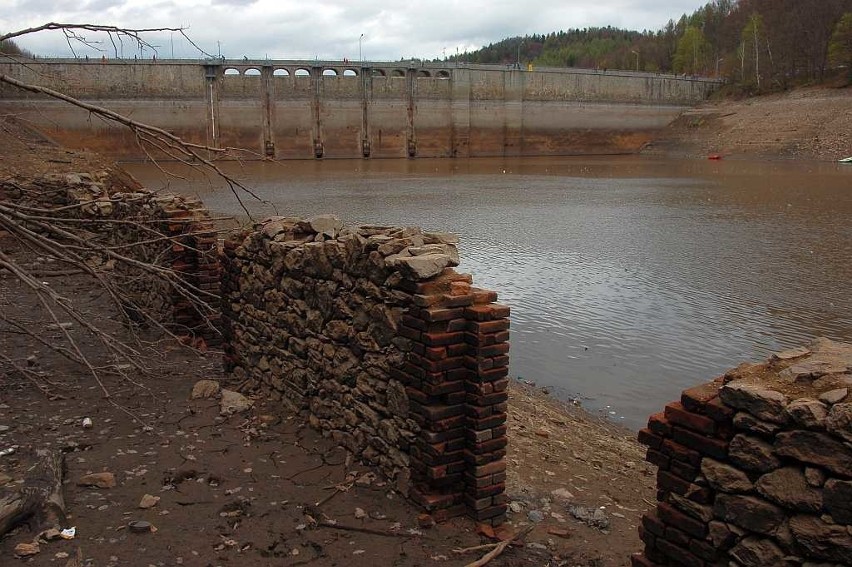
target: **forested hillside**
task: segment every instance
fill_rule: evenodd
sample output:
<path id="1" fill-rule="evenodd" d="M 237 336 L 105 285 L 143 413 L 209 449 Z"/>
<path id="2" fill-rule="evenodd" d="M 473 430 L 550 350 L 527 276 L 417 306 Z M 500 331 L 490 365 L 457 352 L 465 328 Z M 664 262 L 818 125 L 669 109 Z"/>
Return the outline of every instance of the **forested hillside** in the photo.
<path id="1" fill-rule="evenodd" d="M 852 0 L 713 0 L 694 13 L 670 21 L 658 31 L 632 31 L 609 27 L 602 28 L 572 29 L 540 35 L 508 38 L 474 52 L 451 58 L 476 63 L 519 64 L 523 65 L 634 70 L 708 76 L 723 76 L 736 83 L 759 89 L 784 88 L 795 83 L 822 81 L 829 71 L 848 74 L 852 68 Z"/>

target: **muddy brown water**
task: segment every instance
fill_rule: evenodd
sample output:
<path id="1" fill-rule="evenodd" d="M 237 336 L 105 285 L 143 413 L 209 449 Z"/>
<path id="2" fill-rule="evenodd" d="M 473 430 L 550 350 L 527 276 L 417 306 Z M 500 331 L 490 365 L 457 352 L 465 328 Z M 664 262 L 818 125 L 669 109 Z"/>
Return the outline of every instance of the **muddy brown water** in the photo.
<path id="1" fill-rule="evenodd" d="M 337 214 L 347 222 L 406 224 L 461 234 L 462 270 L 473 273 L 476 284 L 496 290 L 512 309 L 511 374 L 549 388 L 558 397 L 580 399 L 584 406 L 635 429 L 685 388 L 711 378 L 742 361 L 759 359 L 778 349 L 798 345 L 820 335 L 852 341 L 852 166 L 828 163 L 673 160 L 637 156 L 596 157 L 447 160 L 353 160 L 234 164 L 225 166 L 285 215 Z M 215 213 L 241 216 L 239 204 L 220 181 L 196 176 L 169 181 L 152 165 L 126 164 L 126 168 L 146 185 L 198 194 Z M 257 216 L 272 214 L 271 209 L 244 197 L 248 208 Z"/>

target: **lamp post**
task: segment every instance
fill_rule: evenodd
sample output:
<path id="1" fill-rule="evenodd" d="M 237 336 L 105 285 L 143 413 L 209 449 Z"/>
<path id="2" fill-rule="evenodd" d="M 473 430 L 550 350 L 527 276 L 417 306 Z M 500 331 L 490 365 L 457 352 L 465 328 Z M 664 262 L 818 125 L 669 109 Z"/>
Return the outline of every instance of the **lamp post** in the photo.
<path id="1" fill-rule="evenodd" d="M 362 41 L 365 35 L 364 33 L 361 33 L 359 37 L 359 62 L 363 64 L 362 49 Z"/>
<path id="2" fill-rule="evenodd" d="M 636 72 L 640 71 L 639 70 L 639 52 L 636 50 L 631 50 L 631 51 L 636 57 Z"/>

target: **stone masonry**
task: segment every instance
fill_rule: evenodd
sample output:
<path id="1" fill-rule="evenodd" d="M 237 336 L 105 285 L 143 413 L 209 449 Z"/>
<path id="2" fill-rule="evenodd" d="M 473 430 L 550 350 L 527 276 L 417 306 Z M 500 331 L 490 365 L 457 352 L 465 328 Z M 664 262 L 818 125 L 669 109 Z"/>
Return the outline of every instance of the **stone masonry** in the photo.
<path id="1" fill-rule="evenodd" d="M 657 478 L 657 507 L 644 516 L 639 531 L 646 549 L 632 558 L 634 566 L 673 565 L 700 566 L 852 565 L 852 395 L 852 345 L 820 339 L 808 347 L 779 352 L 763 364 L 743 364 L 714 381 L 684 391 L 680 401 L 667 404 L 665 411 L 651 417 L 647 428 L 639 432 L 639 441 L 648 446 L 647 460 L 659 467 Z"/>
<path id="2" fill-rule="evenodd" d="M 367 463 L 377 465 L 401 491 L 439 520 L 466 513 L 477 520 L 498 524 L 506 518 L 505 475 L 509 308 L 495 303 L 496 293 L 471 287 L 471 277 L 451 269 L 458 264 L 457 236 L 411 228 L 372 226 L 348 228 L 332 215 L 306 219 L 277 217 L 230 235 L 224 245 L 222 285 L 222 320 L 226 369 L 249 388 L 284 402 L 303 414 L 308 422 Z"/>

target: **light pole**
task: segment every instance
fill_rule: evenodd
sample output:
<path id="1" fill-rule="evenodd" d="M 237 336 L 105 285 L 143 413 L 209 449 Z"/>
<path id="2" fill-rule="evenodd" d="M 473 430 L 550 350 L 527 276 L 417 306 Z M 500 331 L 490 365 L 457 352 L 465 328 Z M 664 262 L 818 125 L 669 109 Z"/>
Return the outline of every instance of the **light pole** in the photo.
<path id="1" fill-rule="evenodd" d="M 640 71 L 639 70 L 639 52 L 636 50 L 631 50 L 631 51 L 636 57 L 636 72 Z"/>
<path id="2" fill-rule="evenodd" d="M 365 35 L 364 33 L 361 33 L 359 37 L 359 62 L 363 64 L 362 49 L 362 41 Z"/>

